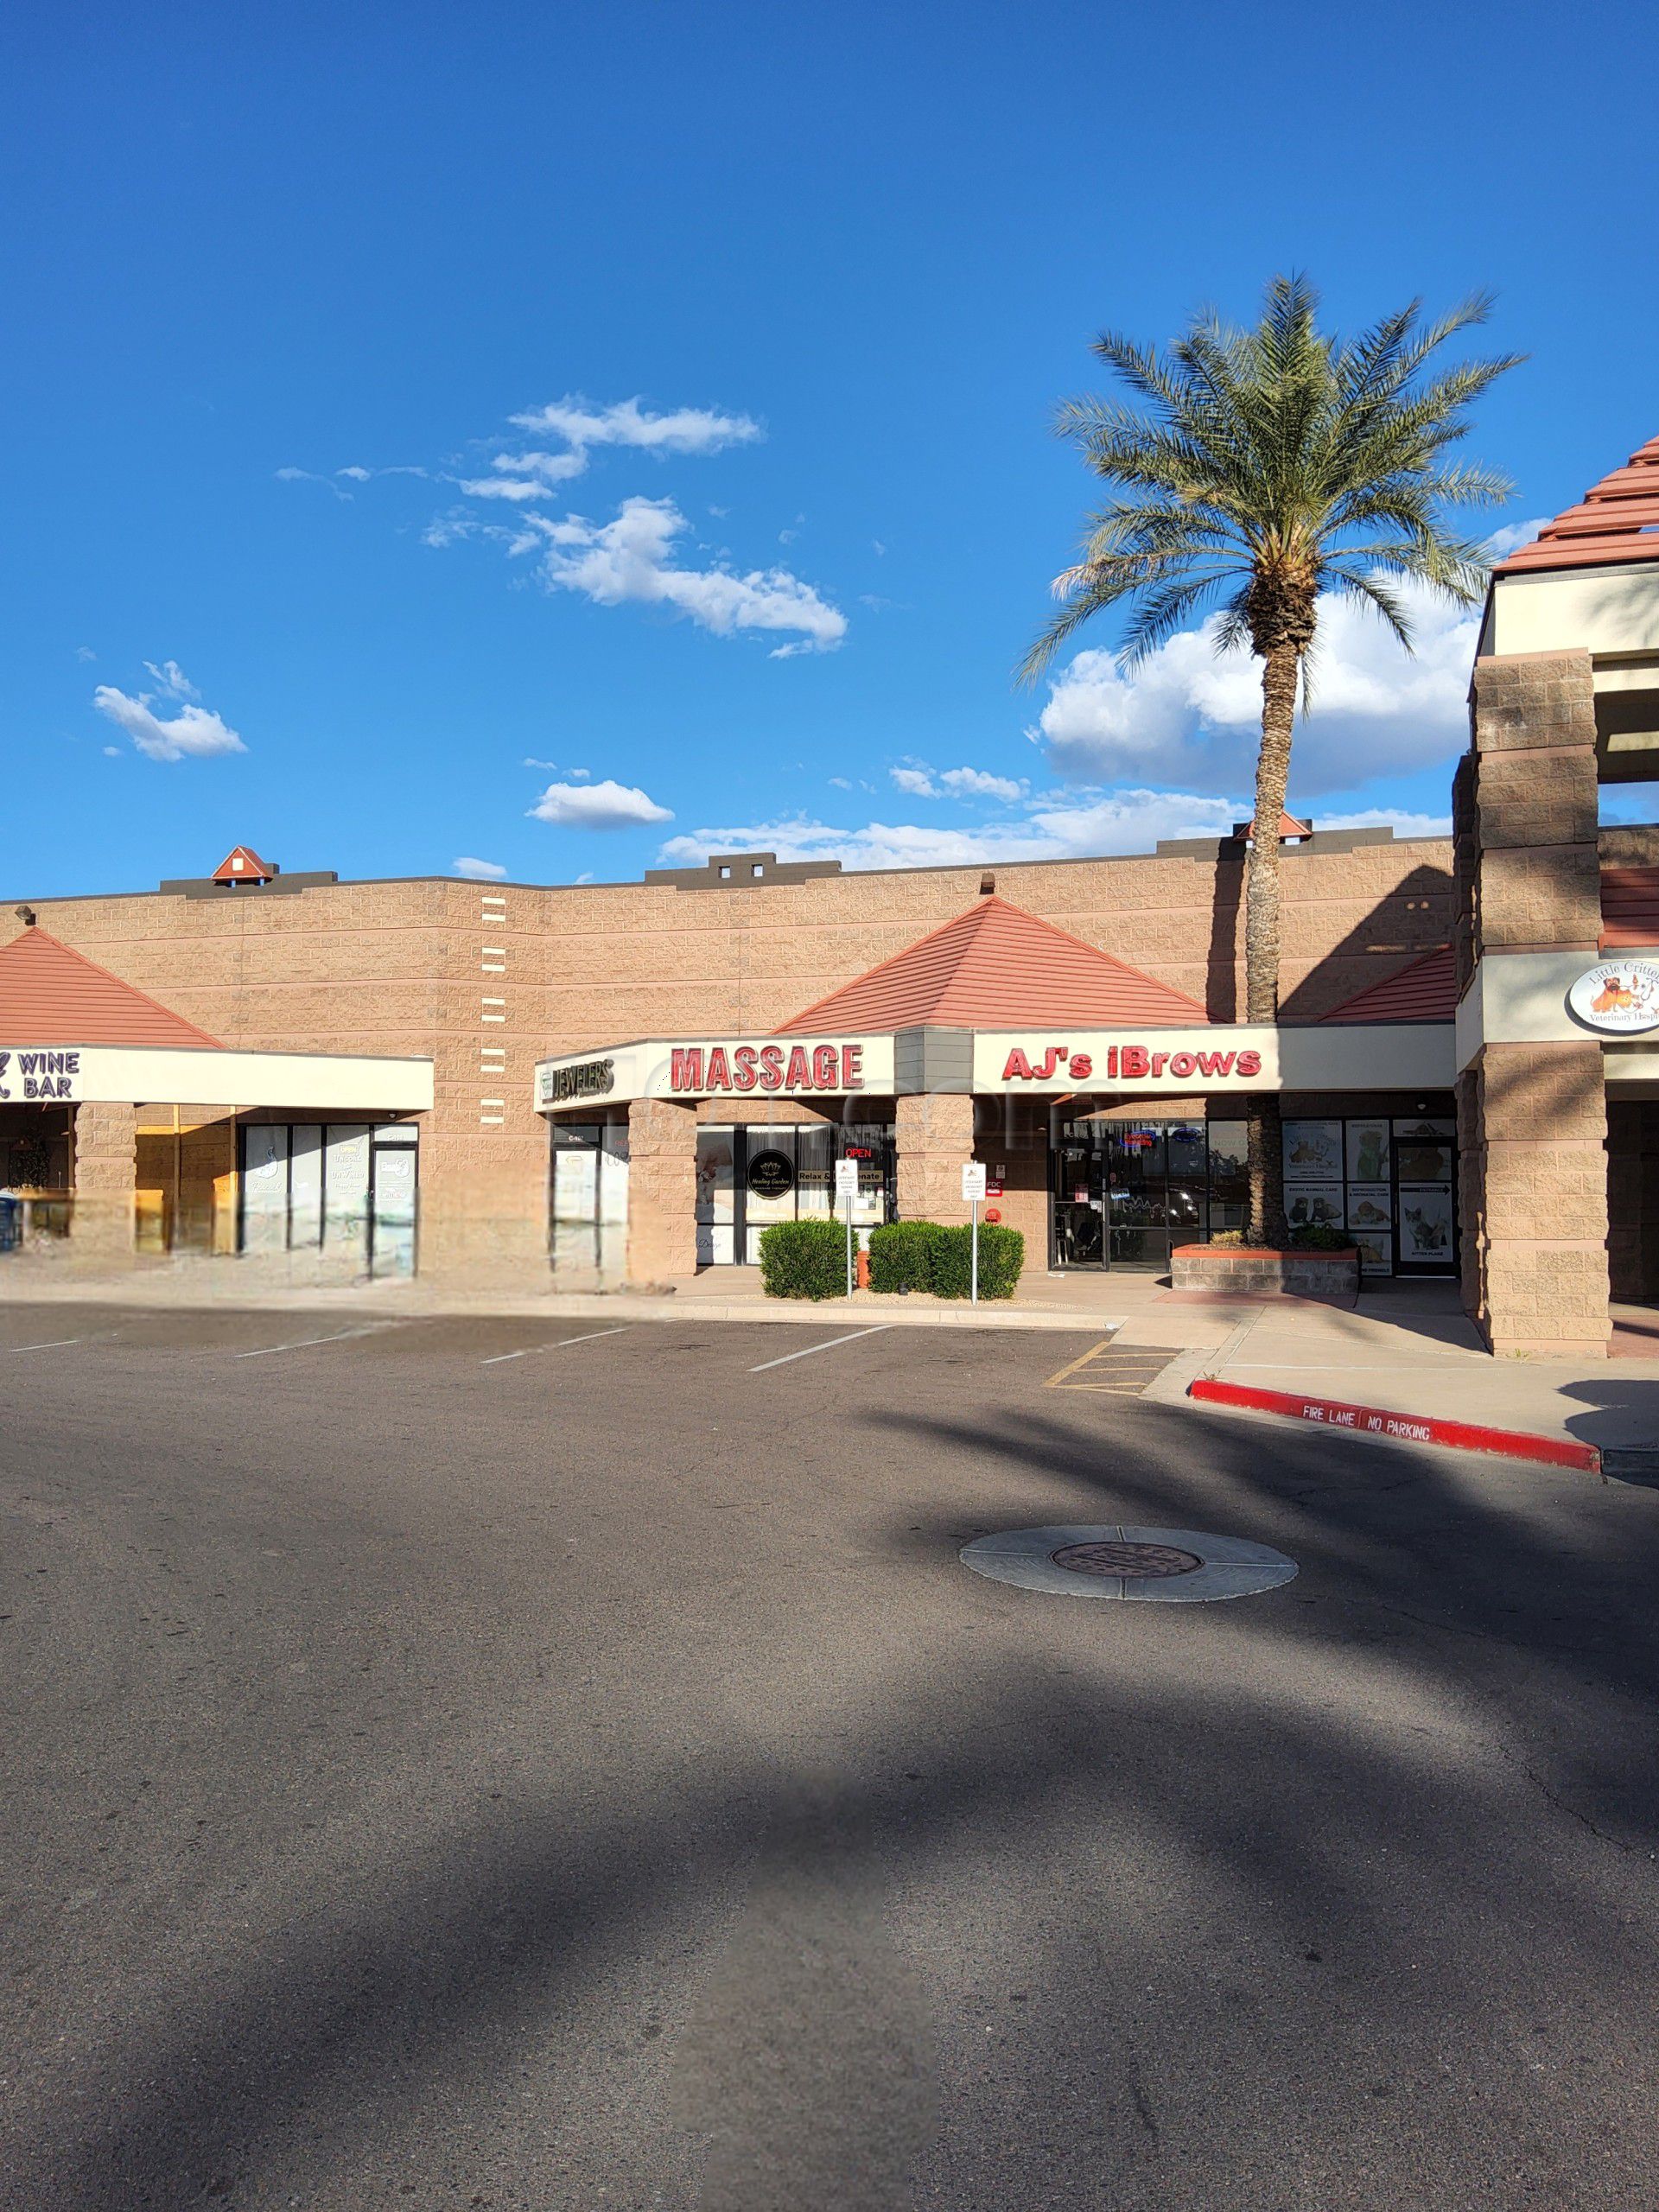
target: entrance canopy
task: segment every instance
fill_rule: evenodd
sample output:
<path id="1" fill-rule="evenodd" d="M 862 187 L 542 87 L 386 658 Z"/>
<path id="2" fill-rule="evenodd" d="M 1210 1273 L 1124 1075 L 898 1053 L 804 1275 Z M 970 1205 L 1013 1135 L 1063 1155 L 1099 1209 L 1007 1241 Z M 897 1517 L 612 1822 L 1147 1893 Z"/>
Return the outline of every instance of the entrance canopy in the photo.
<path id="1" fill-rule="evenodd" d="M 430 1109 L 435 1092 L 430 1059 L 228 1050 L 194 1024 L 32 925 L 0 950 L 0 1103 L 137 1103 L 176 1100 L 191 1105 L 401 1113 Z"/>
<path id="2" fill-rule="evenodd" d="M 1264 1025 L 1194 1025 L 1192 1028 L 1097 1031 L 1058 1027 L 977 1032 L 933 1027 L 796 1039 L 731 1036 L 689 1039 L 652 1039 L 547 1059 L 537 1066 L 536 1104 L 543 1115 L 584 1110 L 612 1099 L 770 1096 L 810 1103 L 828 1097 L 955 1093 L 1047 1096 L 1122 1092 L 1140 1098 L 1282 1090 L 1312 1091 L 1449 1089 L 1455 1075 L 1453 1033 L 1450 1025 L 1370 1023 L 1278 1029 Z"/>

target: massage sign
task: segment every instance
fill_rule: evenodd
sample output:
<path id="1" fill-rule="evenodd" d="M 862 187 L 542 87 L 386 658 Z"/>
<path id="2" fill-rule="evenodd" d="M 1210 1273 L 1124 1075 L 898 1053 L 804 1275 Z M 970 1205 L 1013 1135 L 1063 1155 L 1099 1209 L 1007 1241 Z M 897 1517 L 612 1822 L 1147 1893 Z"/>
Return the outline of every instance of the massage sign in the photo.
<path id="1" fill-rule="evenodd" d="M 1013 1048 L 1002 1069 L 1002 1080 L 1008 1083 L 1065 1081 L 1080 1084 L 1092 1078 L 1107 1083 L 1237 1077 L 1248 1080 L 1260 1077 L 1262 1058 L 1257 1050 L 1153 1050 L 1137 1044 L 1112 1044 L 1097 1052 L 1074 1052 L 1065 1044 L 1051 1044 L 1040 1051 Z"/>
<path id="2" fill-rule="evenodd" d="M 807 1046 L 750 1045 L 674 1047 L 671 1054 L 669 1089 L 672 1094 L 714 1095 L 721 1092 L 801 1093 L 810 1092 L 842 1095 L 863 1089 L 862 1045 L 824 1043 Z"/>

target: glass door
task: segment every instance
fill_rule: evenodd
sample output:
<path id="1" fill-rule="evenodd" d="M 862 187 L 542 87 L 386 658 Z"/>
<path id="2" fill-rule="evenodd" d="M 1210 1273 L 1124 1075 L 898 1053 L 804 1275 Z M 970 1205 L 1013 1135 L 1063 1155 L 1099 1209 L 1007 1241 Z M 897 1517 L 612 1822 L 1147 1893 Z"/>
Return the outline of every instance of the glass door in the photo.
<path id="1" fill-rule="evenodd" d="M 1116 1266 L 1161 1268 L 1168 1263 L 1169 1244 L 1166 1182 L 1166 1144 L 1164 1125 L 1155 1122 L 1107 1123 L 1106 1197 L 1109 1264 Z"/>
<path id="2" fill-rule="evenodd" d="M 1103 1196 L 1104 1182 L 1103 1123 L 1081 1121 L 1063 1125 L 1054 1143 L 1052 1158 L 1054 1263 L 1058 1268 L 1102 1266 L 1105 1261 Z"/>

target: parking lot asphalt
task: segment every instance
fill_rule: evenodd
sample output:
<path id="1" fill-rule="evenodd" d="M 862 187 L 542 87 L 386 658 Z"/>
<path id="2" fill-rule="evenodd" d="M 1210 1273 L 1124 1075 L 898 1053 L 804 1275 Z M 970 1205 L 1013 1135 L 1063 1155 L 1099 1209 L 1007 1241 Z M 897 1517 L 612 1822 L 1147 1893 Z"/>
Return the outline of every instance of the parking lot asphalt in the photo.
<path id="1" fill-rule="evenodd" d="M 0 2206 L 35 2212 L 227 2206 L 668 2208 L 668 2212 L 1006 2212 L 1071 2205 L 1198 2212 L 1659 2205 L 1655 2131 L 1659 1493 L 1573 1476 L 1245 1424 L 1065 1381 L 1091 1338 L 799 1326 L 444 1319 L 354 1326 L 335 1316 L 13 1306 L 0 1309 L 0 1500 L 4 1510 Z M 1079 1522 L 1200 1529 L 1274 1545 L 1298 1562 L 1294 1581 L 1234 1603 L 1144 1605 L 1026 1591 L 968 1573 L 957 1553 L 988 1529 Z"/>

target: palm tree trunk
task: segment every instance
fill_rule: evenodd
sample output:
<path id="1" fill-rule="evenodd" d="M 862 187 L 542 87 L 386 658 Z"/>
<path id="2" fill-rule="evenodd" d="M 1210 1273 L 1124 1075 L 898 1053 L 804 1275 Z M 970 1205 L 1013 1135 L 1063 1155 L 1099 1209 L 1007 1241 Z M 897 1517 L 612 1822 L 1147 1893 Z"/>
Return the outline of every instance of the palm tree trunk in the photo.
<path id="1" fill-rule="evenodd" d="M 1252 1023 L 1274 1023 L 1277 1018 L 1281 942 L 1279 827 L 1286 801 L 1300 655 L 1294 643 L 1274 644 L 1263 658 L 1262 734 L 1256 771 L 1253 837 L 1246 877 L 1246 1020 Z M 1249 1109 L 1249 1148 L 1250 1206 L 1249 1243 L 1281 1247 L 1288 1236 L 1285 1212 L 1280 1110 L 1276 1092 L 1252 1098 Z"/>

